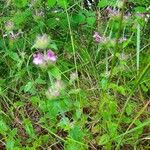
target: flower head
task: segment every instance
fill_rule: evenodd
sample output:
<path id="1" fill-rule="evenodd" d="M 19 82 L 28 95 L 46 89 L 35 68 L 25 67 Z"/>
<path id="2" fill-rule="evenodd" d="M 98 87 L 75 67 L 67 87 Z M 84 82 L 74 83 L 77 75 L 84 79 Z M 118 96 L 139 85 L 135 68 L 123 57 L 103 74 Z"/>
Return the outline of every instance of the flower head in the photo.
<path id="1" fill-rule="evenodd" d="M 38 36 L 36 40 L 34 45 L 32 46 L 35 48 L 42 49 L 46 49 L 48 45 L 50 40 L 48 36 L 45 34 L 41 36 Z"/>
<path id="2" fill-rule="evenodd" d="M 36 53 L 38 54 L 34 54 L 33 57 L 33 63 L 37 65 L 41 65 L 44 64 L 44 57 L 42 53 Z"/>
<path id="3" fill-rule="evenodd" d="M 56 80 L 50 88 L 46 91 L 46 95 L 48 99 L 51 99 L 59 97 L 61 93 L 64 88 L 64 83 L 60 80 Z"/>
<path id="4" fill-rule="evenodd" d="M 102 38 L 99 34 L 98 32 L 94 32 L 93 39 L 94 37 L 95 41 L 99 43 L 100 41 L 101 43 Z"/>
<path id="5" fill-rule="evenodd" d="M 48 65 L 47 66 L 55 63 L 57 59 L 57 57 L 53 51 L 52 50 L 48 50 L 48 52 L 44 54 L 42 53 L 38 53 L 33 55 L 33 63 L 36 65 L 43 65 L 41 66 L 46 65 L 44 66 Z"/>
<path id="6" fill-rule="evenodd" d="M 57 58 L 55 54 L 52 50 L 48 50 L 47 55 L 46 59 L 47 57 L 47 61 L 56 62 Z"/>

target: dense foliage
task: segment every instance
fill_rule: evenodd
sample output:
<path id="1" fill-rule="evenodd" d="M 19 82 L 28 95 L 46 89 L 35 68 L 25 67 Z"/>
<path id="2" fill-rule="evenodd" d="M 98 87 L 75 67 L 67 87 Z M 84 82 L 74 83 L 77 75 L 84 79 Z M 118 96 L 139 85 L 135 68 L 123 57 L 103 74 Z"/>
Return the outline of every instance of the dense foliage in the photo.
<path id="1" fill-rule="evenodd" d="M 150 149 L 150 45 L 150 23 L 149 19 L 150 11 L 150 0 L 100 0 L 96 2 L 87 3 L 83 0 L 0 0 L 0 7 L 0 78 L 0 150 L 62 150 L 98 150 L 102 149 L 107 150 L 119 149 L 124 150 L 129 149 L 146 150 Z"/>

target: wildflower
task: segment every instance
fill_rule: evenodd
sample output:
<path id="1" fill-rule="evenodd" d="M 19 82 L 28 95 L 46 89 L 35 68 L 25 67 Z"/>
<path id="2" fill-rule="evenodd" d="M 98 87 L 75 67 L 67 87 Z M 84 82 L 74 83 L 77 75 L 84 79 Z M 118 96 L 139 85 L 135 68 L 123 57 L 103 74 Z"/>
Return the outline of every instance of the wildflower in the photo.
<path id="1" fill-rule="evenodd" d="M 57 58 L 55 54 L 52 50 L 48 50 L 46 59 L 47 61 L 56 62 Z"/>
<path id="2" fill-rule="evenodd" d="M 102 41 L 103 38 L 100 36 L 98 32 L 94 32 L 93 38 L 94 38 L 97 43 L 98 41 L 98 43 Z"/>
<path id="3" fill-rule="evenodd" d="M 47 93 L 45 93 L 48 99 L 51 99 L 59 97 L 61 93 L 64 88 L 64 82 L 63 84 L 62 80 L 56 80 L 52 86 L 45 92 Z"/>
<path id="4" fill-rule="evenodd" d="M 46 49 L 48 45 L 50 40 L 48 36 L 45 34 L 41 36 L 38 36 L 36 40 L 34 46 L 33 44 L 33 48 L 44 49 Z"/>
<path id="5" fill-rule="evenodd" d="M 37 65 L 41 65 L 44 64 L 44 57 L 42 53 L 36 53 L 38 54 L 34 54 L 33 57 L 33 63 Z"/>
<path id="6" fill-rule="evenodd" d="M 47 66 L 56 62 L 57 58 L 57 57 L 53 51 L 51 50 L 47 50 L 49 51 L 45 54 L 41 53 L 34 54 L 33 57 L 33 63 L 36 65 L 47 65 Z"/>

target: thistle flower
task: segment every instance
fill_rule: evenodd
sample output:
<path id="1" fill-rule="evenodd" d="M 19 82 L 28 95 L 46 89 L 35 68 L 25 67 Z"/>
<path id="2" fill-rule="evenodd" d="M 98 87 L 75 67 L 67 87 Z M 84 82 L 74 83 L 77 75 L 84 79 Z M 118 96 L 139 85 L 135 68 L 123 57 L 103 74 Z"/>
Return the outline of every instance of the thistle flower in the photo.
<path id="1" fill-rule="evenodd" d="M 36 40 L 34 46 L 33 44 L 33 48 L 44 49 L 46 49 L 48 45 L 50 40 L 48 36 L 45 34 L 41 36 L 38 36 Z"/>
<path id="2" fill-rule="evenodd" d="M 36 65 L 40 65 L 44 64 L 44 57 L 42 53 L 36 53 L 38 54 L 34 54 L 33 57 L 33 63 Z"/>

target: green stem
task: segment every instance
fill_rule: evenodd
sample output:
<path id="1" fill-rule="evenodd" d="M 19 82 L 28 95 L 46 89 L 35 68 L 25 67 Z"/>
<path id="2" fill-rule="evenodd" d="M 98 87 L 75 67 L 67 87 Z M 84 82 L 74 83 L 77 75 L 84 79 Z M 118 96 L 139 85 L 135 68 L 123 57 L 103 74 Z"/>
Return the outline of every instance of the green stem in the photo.
<path id="1" fill-rule="evenodd" d="M 112 61 L 111 69 L 110 73 L 110 77 L 109 80 L 111 80 L 113 74 L 113 70 L 116 63 L 115 64 L 116 60 L 116 57 L 117 59 L 116 54 L 119 50 L 119 39 L 121 34 L 123 21 L 124 12 L 125 4 L 126 0 L 123 0 L 123 7 L 122 7 L 120 19 L 118 32 L 117 35 L 115 47 L 114 51 L 114 55 Z"/>

